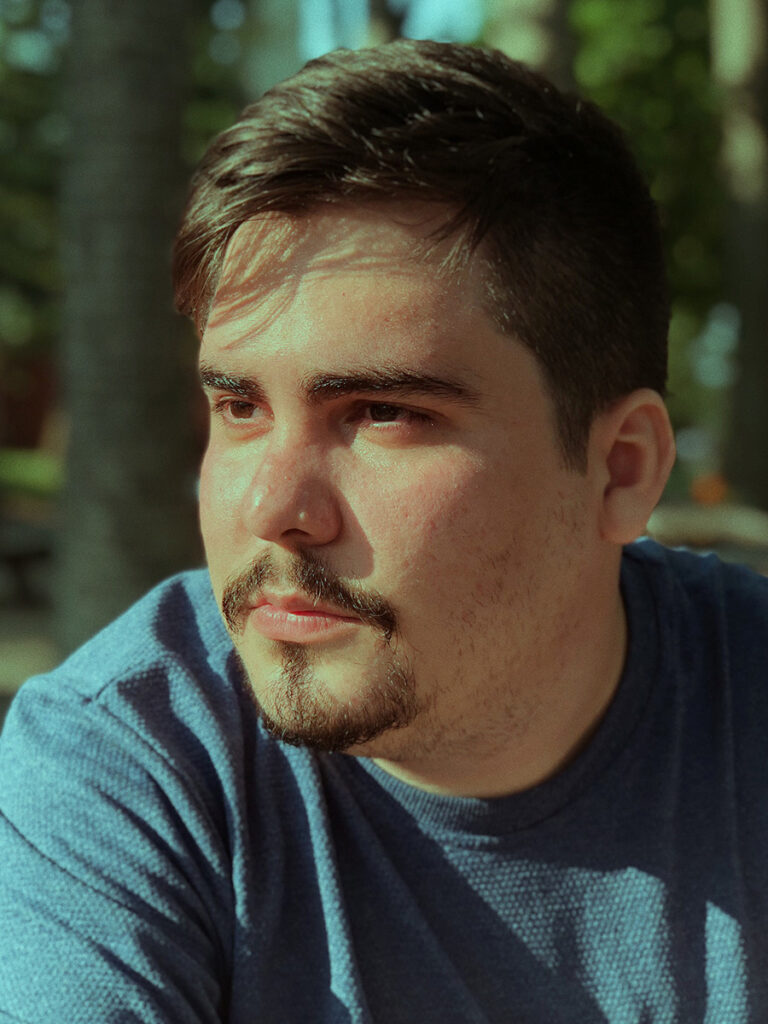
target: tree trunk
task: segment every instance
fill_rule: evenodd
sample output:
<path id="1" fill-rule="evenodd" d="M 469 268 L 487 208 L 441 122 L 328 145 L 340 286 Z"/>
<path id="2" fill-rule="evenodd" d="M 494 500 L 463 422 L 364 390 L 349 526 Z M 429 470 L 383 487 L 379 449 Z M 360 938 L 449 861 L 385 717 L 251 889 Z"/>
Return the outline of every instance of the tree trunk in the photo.
<path id="1" fill-rule="evenodd" d="M 725 97 L 723 133 L 722 168 L 729 199 L 729 220 L 726 230 L 726 276 L 729 292 L 741 315 L 741 330 L 725 460 L 725 475 L 738 497 L 768 511 L 768 17 L 763 0 L 711 0 L 713 67 Z"/>
<path id="2" fill-rule="evenodd" d="M 201 561 L 194 492 L 196 449 L 191 416 L 195 351 L 191 335 L 173 311 L 169 278 L 170 247 L 182 203 L 186 175 L 180 161 L 180 138 L 186 56 L 183 0 L 136 0 L 118 4 L 102 0 L 78 0 L 74 3 L 66 102 L 73 137 L 61 184 L 64 288 L 61 375 L 70 427 L 65 486 L 60 511 L 60 542 L 54 595 L 57 640 L 68 652 L 128 606 L 160 578 Z"/>

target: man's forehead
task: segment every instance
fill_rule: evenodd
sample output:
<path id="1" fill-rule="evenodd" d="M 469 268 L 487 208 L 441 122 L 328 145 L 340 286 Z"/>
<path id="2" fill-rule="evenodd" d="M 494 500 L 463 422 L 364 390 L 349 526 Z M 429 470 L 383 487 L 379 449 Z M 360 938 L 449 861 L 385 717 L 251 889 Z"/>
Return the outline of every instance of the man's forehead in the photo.
<path id="1" fill-rule="evenodd" d="M 247 221 L 239 227 L 229 243 L 205 334 L 225 328 L 235 336 L 239 324 L 247 335 L 264 329 L 289 306 L 300 287 L 313 283 L 343 282 L 342 288 L 328 291 L 327 301 L 346 301 L 346 285 L 352 298 L 359 280 L 375 276 L 376 283 L 397 285 L 388 292 L 389 303 L 371 307 L 372 328 L 377 321 L 394 329 L 405 323 L 419 321 L 425 331 L 451 295 L 456 295 L 456 275 L 439 273 L 439 254 L 425 255 L 424 247 L 429 232 L 442 223 L 450 212 L 444 205 L 396 203 L 389 202 L 345 207 L 335 206 L 302 215 L 266 213 Z M 464 307 L 471 308 L 477 292 L 471 285 L 468 271 L 461 292 Z M 322 315 L 322 308 L 314 308 L 313 314 Z M 322 297 L 323 288 L 314 293 Z"/>
<path id="2" fill-rule="evenodd" d="M 382 272 L 367 282 L 357 281 L 353 271 L 324 278 L 320 275 L 307 275 L 299 282 L 291 281 L 267 295 L 255 296 L 249 292 L 237 308 L 220 306 L 215 309 L 201 342 L 201 357 L 203 361 L 215 352 L 237 354 L 255 352 L 262 342 L 281 349 L 294 346 L 300 341 L 307 350 L 336 351 L 354 346 L 357 351 L 370 351 L 373 347 L 401 358 L 406 352 L 418 350 L 425 359 L 442 359 L 455 345 L 451 340 L 475 334 L 467 309 L 461 310 L 461 299 L 454 298 L 450 306 L 446 303 L 445 293 L 413 276 L 403 274 L 392 289 L 393 274 Z M 324 287 L 332 280 L 333 288 Z"/>
<path id="3" fill-rule="evenodd" d="M 450 218 L 455 209 L 443 202 L 420 200 L 385 199 L 353 203 L 326 203 L 300 213 L 268 211 L 246 221 L 237 229 L 228 246 L 225 262 L 236 253 L 242 258 L 244 249 L 282 262 L 284 258 L 309 263 L 317 259 L 334 258 L 361 258 L 388 255 L 400 245 L 404 252 L 412 252 L 414 239 L 424 238 Z"/>
<path id="4" fill-rule="evenodd" d="M 228 245 L 212 305 L 208 327 L 239 318 L 249 307 L 252 312 L 282 289 L 288 294 L 303 280 L 314 277 L 378 273 L 407 277 L 418 271 L 424 284 L 433 279 L 437 285 L 456 284 L 455 278 L 441 271 L 441 261 L 448 247 L 448 242 L 431 246 L 427 237 L 445 222 L 453 211 L 445 204 L 386 200 L 353 205 L 329 205 L 304 214 L 266 213 L 246 221 L 237 229 Z"/>

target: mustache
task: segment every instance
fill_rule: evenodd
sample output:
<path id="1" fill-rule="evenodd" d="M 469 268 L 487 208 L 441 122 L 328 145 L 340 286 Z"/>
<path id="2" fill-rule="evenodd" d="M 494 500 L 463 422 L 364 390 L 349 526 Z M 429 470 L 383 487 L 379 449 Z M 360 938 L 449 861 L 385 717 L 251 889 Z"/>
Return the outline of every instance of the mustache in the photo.
<path id="1" fill-rule="evenodd" d="M 269 553 L 260 557 L 241 573 L 230 578 L 225 585 L 222 597 L 222 613 L 231 632 L 238 635 L 243 632 L 249 608 L 263 587 L 285 580 L 310 600 L 330 604 L 380 631 L 386 641 L 390 641 L 397 630 L 397 618 L 393 607 L 376 591 L 362 589 L 356 585 L 348 584 L 319 560 L 304 552 L 293 557 L 287 568 L 279 571 Z"/>

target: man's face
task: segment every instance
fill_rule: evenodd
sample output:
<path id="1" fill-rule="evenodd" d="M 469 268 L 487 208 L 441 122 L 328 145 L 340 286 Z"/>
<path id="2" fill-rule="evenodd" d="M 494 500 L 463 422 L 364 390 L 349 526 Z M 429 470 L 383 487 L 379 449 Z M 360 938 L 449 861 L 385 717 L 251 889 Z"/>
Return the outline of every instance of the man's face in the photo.
<path id="1" fill-rule="evenodd" d="M 595 532 L 587 479 L 563 467 L 556 439 L 553 408 L 536 361 L 526 348 L 498 332 L 481 306 L 481 282 L 476 269 L 458 286 L 439 278 L 433 265 L 408 259 L 422 233 L 413 206 L 372 206 L 318 211 L 303 222 L 304 240 L 270 268 L 267 286 L 258 252 L 266 221 L 245 223 L 230 244 L 220 286 L 202 342 L 201 369 L 212 409 L 210 441 L 201 480 L 201 520 L 212 581 L 257 701 L 271 730 L 292 741 L 398 760 L 506 737 L 525 724 L 579 634 L 584 618 Z"/>

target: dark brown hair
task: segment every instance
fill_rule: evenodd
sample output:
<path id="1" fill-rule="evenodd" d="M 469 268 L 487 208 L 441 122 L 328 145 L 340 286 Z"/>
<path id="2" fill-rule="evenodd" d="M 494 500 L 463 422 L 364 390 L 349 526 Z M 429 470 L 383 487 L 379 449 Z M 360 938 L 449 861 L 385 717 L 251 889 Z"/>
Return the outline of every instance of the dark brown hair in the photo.
<path id="1" fill-rule="evenodd" d="M 497 51 L 421 40 L 400 40 L 371 49 L 336 51 L 313 61 L 246 109 L 236 124 L 214 140 L 195 175 L 173 256 L 177 308 L 204 328 L 230 238 L 241 223 L 267 210 L 301 215 L 324 203 L 413 198 L 447 202 L 454 214 L 430 237 L 435 245 L 450 239 L 449 269 L 458 269 L 481 249 L 487 262 L 488 311 L 501 330 L 520 339 L 537 355 L 554 400 L 560 441 L 567 464 L 584 469 L 587 437 L 595 414 L 629 391 L 645 386 L 664 393 L 668 307 L 657 211 L 620 131 L 593 104 L 561 92 L 541 76 Z"/>

